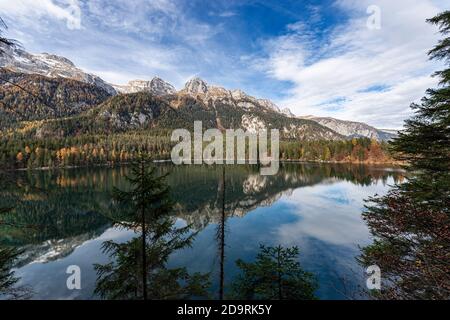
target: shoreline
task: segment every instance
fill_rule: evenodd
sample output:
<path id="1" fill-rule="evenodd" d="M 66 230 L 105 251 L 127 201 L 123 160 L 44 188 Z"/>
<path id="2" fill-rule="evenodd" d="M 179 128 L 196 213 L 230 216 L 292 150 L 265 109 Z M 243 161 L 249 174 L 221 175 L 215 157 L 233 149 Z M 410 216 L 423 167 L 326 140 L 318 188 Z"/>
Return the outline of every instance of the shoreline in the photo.
<path id="1" fill-rule="evenodd" d="M 278 161 L 281 163 L 316 164 L 322 164 L 345 165 L 354 165 L 375 166 L 379 166 L 394 167 L 399 169 L 403 166 L 407 166 L 407 164 L 400 162 L 396 161 L 388 162 L 376 162 L 354 161 L 333 161 L 311 160 L 297 160 L 286 159 Z M 0 170 L 11 172 L 38 171 L 66 170 L 76 169 L 83 168 L 113 168 L 130 165 L 132 161 L 128 162 L 124 162 L 115 164 L 106 163 L 102 164 L 80 165 L 76 166 L 48 167 L 25 168 L 11 169 L 4 169 L 0 168 Z M 171 163 L 171 160 L 153 160 L 150 162 L 157 164 L 162 164 Z M 224 165 L 222 164 L 213 164 L 216 165 Z"/>

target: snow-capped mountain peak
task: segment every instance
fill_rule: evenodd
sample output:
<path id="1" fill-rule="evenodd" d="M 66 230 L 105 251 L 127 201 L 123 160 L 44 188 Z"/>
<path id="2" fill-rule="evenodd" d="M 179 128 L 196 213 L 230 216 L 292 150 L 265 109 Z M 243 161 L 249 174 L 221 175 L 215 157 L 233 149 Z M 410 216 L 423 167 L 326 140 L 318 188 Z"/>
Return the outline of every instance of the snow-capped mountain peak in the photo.
<path id="1" fill-rule="evenodd" d="M 13 48 L 6 46 L 1 47 L 3 53 L 0 57 L 0 67 L 10 69 L 11 71 L 29 74 L 37 74 L 54 78 L 59 77 L 68 78 L 95 85 L 104 89 L 110 94 L 115 94 L 116 92 L 113 87 L 97 76 L 92 74 L 87 73 L 76 67 L 74 63 L 67 58 L 48 53 L 34 54 L 29 53 L 20 48 Z"/>
<path id="2" fill-rule="evenodd" d="M 18 47 L 12 48 L 5 46 L 0 46 L 3 53 L 0 57 L 0 67 L 16 72 L 41 75 L 54 78 L 60 77 L 72 79 L 91 84 L 104 89 L 110 94 L 122 93 L 126 94 L 144 91 L 160 96 L 171 94 L 187 94 L 205 101 L 221 102 L 223 104 L 241 108 L 247 111 L 256 110 L 267 112 L 274 112 L 290 118 L 297 117 L 287 108 L 281 108 L 268 99 L 258 99 L 249 95 L 240 89 L 229 90 L 219 86 L 208 85 L 206 81 L 196 77 L 188 81 L 183 89 L 178 92 L 173 85 L 158 77 L 149 80 L 130 80 L 127 85 L 111 85 L 95 75 L 87 73 L 75 66 L 73 62 L 64 57 L 48 53 L 32 54 Z M 297 118 L 312 120 L 346 137 L 366 137 L 379 140 L 388 140 L 396 136 L 395 132 L 377 129 L 364 123 L 342 120 L 326 117 L 304 116 Z"/>

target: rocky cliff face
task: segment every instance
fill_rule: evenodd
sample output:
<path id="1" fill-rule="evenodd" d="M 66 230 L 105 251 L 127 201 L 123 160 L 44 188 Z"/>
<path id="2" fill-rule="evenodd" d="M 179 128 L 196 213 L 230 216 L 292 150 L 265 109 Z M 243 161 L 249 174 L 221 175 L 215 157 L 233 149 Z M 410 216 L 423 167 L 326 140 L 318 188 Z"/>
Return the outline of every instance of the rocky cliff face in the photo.
<path id="1" fill-rule="evenodd" d="M 246 110 L 250 110 L 254 109 L 256 110 L 276 112 L 285 115 L 292 114 L 288 108 L 282 110 L 273 102 L 267 99 L 258 99 L 247 94 L 243 91 L 239 89 L 233 90 L 229 90 L 222 87 L 209 85 L 203 80 L 197 77 L 190 80 L 186 83 L 184 88 L 178 93 L 188 95 L 199 98 L 205 101 L 228 103 L 228 104 L 239 107 Z"/>
<path id="2" fill-rule="evenodd" d="M 37 54 L 31 54 L 19 48 L 13 48 L 2 46 L 3 53 L 0 57 L 0 68 L 5 68 L 11 71 L 29 74 L 36 74 L 48 77 L 55 78 L 59 77 L 72 79 L 99 87 L 103 89 L 111 95 L 116 93 L 114 88 L 99 77 L 95 75 L 87 73 L 76 67 L 69 59 L 59 56 L 47 53 Z"/>
<path id="3" fill-rule="evenodd" d="M 11 125 L 19 121 L 44 120 L 73 116 L 89 110 L 108 99 L 111 95 L 106 91 L 100 87 L 83 82 L 65 78 L 52 78 L 34 74 L 29 74 L 7 71 L 3 70 L 0 70 L 0 128 Z"/>
<path id="4" fill-rule="evenodd" d="M 287 108 L 281 108 L 268 99 L 259 99 L 251 96 L 241 90 L 229 90 L 223 87 L 210 85 L 205 81 L 197 77 L 188 81 L 182 90 L 178 91 L 169 83 L 155 76 L 151 81 L 141 80 L 134 80 L 125 85 L 110 85 L 97 76 L 85 72 L 78 68 L 67 58 L 47 53 L 31 54 L 19 48 L 2 47 L 3 53 L 0 57 L 0 65 L 4 74 L 15 75 L 16 79 L 31 91 L 27 93 L 6 83 L 0 83 L 0 94 L 7 106 L 0 107 L 0 127 L 4 121 L 9 123 L 14 120 L 35 120 L 75 115 L 93 108 L 106 100 L 110 96 L 120 92 L 125 95 L 141 93 L 147 93 L 155 97 L 166 97 L 155 104 L 164 105 L 164 110 L 173 108 L 166 116 L 171 115 L 176 119 L 164 119 L 163 125 L 167 126 L 184 125 L 188 122 L 207 119 L 208 125 L 220 128 L 247 128 L 254 130 L 277 128 L 287 137 L 293 139 L 337 139 L 357 137 L 364 137 L 380 140 L 388 140 L 395 136 L 391 131 L 380 130 L 363 123 L 309 116 L 305 117 L 297 117 Z M 128 101 L 142 105 L 124 105 L 117 108 L 120 112 L 107 109 L 108 103 L 102 106 L 102 119 L 110 121 L 124 129 L 130 128 L 145 127 L 159 117 L 153 113 L 158 107 L 141 104 L 150 97 L 144 97 L 143 101 L 135 98 L 112 100 L 115 105 Z M 48 108 L 48 104 L 57 108 Z M 173 110 L 180 111 L 173 114 Z"/>
<path id="5" fill-rule="evenodd" d="M 206 105 L 211 104 L 212 109 L 217 113 L 217 106 L 219 105 L 239 109 L 247 113 L 254 112 L 275 113 L 286 118 L 294 118 L 313 121 L 320 125 L 330 129 L 341 136 L 349 138 L 358 137 L 365 137 L 382 141 L 391 139 L 396 136 L 390 130 L 380 130 L 366 124 L 358 122 L 345 121 L 332 118 L 308 116 L 296 117 L 289 108 L 281 108 L 271 101 L 267 99 L 259 99 L 251 96 L 239 89 L 231 90 L 218 86 L 209 85 L 208 83 L 200 78 L 196 77 L 187 82 L 182 90 L 177 92 L 173 86 L 160 79 L 159 80 L 161 90 L 153 90 L 151 84 L 156 78 L 150 82 L 142 81 L 133 81 L 125 88 L 115 87 L 120 92 L 126 93 L 143 92 L 150 92 L 156 95 L 176 94 L 180 96 L 188 96 L 200 100 Z M 263 121 L 251 114 L 247 114 L 241 118 L 242 127 L 251 129 L 252 130 L 266 128 Z M 290 120 L 286 120 L 286 124 L 280 128 L 292 138 L 304 137 L 305 134 L 296 134 L 300 131 L 309 131 L 305 126 L 293 125 Z M 315 138 L 320 139 L 324 138 L 329 139 L 333 139 L 333 134 L 318 134 Z M 174 107 L 178 108 L 179 104 Z"/>
<path id="6" fill-rule="evenodd" d="M 377 129 L 367 124 L 358 122 L 346 121 L 328 117 L 322 117 L 307 116 L 299 118 L 308 119 L 317 122 L 323 126 L 327 127 L 340 134 L 350 138 L 357 137 L 365 137 L 381 141 L 385 140 L 389 140 L 397 136 L 394 133 Z"/>
<path id="7" fill-rule="evenodd" d="M 154 77 L 151 81 L 139 80 L 135 80 L 131 81 L 126 85 L 120 86 L 122 85 L 113 85 L 117 92 L 125 94 L 141 92 L 149 92 L 154 94 L 160 96 L 171 94 L 176 94 L 176 89 L 170 84 L 158 77 Z"/>
<path id="8" fill-rule="evenodd" d="M 208 87 L 206 83 L 202 79 L 198 78 L 193 78 L 186 83 L 185 88 L 186 92 L 189 94 L 195 95 L 198 94 L 206 94 L 208 90 Z"/>

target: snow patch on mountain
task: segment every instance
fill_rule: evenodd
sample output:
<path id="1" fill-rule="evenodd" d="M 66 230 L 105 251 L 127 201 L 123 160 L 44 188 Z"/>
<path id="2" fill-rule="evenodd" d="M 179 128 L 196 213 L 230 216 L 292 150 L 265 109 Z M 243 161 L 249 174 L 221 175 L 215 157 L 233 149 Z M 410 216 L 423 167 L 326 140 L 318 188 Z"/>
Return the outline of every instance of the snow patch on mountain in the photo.
<path id="1" fill-rule="evenodd" d="M 76 67 L 73 62 L 66 58 L 52 54 L 45 53 L 37 54 L 31 54 L 17 47 L 0 46 L 3 53 L 0 57 L 0 67 L 8 69 L 15 72 L 19 72 L 29 74 L 36 74 L 54 78 L 60 77 L 73 79 L 79 81 L 95 85 L 102 88 L 110 94 L 117 94 L 114 88 L 99 77 L 95 75 L 87 73 Z"/>
<path id="2" fill-rule="evenodd" d="M 246 111 L 256 110 L 268 113 L 276 113 L 289 118 L 296 118 L 312 120 L 321 125 L 328 128 L 341 135 L 349 138 L 356 137 L 365 137 L 378 140 L 390 140 L 398 134 L 392 130 L 378 129 L 363 123 L 330 118 L 309 116 L 297 117 L 287 108 L 281 108 L 268 99 L 258 99 L 249 95 L 241 90 L 229 90 L 222 87 L 209 85 L 206 81 L 196 77 L 188 81 L 183 89 L 178 91 L 169 83 L 155 76 L 151 81 L 143 80 L 134 80 L 125 85 L 111 85 L 95 75 L 87 73 L 75 66 L 73 62 L 64 57 L 48 53 L 34 54 L 29 53 L 19 47 L 0 46 L 3 53 L 0 57 L 0 67 L 16 72 L 28 74 L 36 74 L 54 78 L 60 77 L 72 79 L 91 84 L 104 89 L 110 94 L 123 93 L 149 92 L 157 96 L 170 95 L 189 95 L 200 99 L 206 104 L 212 101 L 213 105 L 218 102 L 227 105 L 244 109 Z M 143 112 L 130 115 L 131 119 L 123 119 L 117 114 L 103 115 L 113 118 L 113 122 L 120 126 L 129 121 L 134 126 L 143 126 L 154 116 L 150 113 Z M 242 119 L 242 126 L 251 130 L 259 130 L 265 126 L 261 119 L 246 114 Z M 290 131 L 293 138 L 302 138 L 305 134 L 307 127 L 296 126 L 296 127 L 285 127 L 281 130 Z"/>

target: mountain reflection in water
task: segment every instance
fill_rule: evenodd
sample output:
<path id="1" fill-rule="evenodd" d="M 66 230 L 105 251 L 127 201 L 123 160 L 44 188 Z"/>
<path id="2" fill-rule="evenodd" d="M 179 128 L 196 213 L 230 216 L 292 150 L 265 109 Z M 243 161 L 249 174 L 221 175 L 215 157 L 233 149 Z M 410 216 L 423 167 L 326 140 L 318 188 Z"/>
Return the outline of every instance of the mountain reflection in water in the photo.
<path id="1" fill-rule="evenodd" d="M 276 176 L 260 176 L 257 166 L 220 166 L 174 166 L 167 164 L 157 164 L 159 173 L 169 173 L 167 179 L 175 205 L 173 220 L 177 226 L 192 225 L 192 231 L 198 233 L 191 247 L 174 252 L 169 259 L 169 266 L 186 267 L 189 272 L 211 273 L 211 298 L 226 297 L 228 285 L 239 271 L 235 264 L 237 258 L 248 262 L 255 258 L 261 244 L 272 246 L 299 246 L 300 258 L 303 268 L 316 275 L 319 282 L 318 297 L 322 299 L 340 299 L 358 296 L 359 289 L 364 283 L 364 273 L 354 259 L 359 253 L 358 247 L 370 243 L 370 235 L 361 217 L 365 198 L 386 192 L 390 185 L 404 180 L 403 171 L 374 166 L 284 163 Z M 118 242 L 128 241 L 135 236 L 133 231 L 113 227 L 108 217 L 117 210 L 112 201 L 113 188 L 127 189 L 128 185 L 124 177 L 130 170 L 126 167 L 116 168 L 90 168 L 53 171 L 19 172 L 0 190 L 0 207 L 15 207 L 4 219 L 18 225 L 34 227 L 26 230 L 1 225 L 0 245 L 18 247 L 23 251 L 16 263 L 16 276 L 20 278 L 18 285 L 31 287 L 34 298 L 96 298 L 94 294 L 96 274 L 93 265 L 108 262 L 108 257 L 101 252 L 101 244 L 109 239 Z M 69 265 L 79 265 L 82 271 L 82 290 L 69 291 L 66 287 L 66 270 Z"/>

